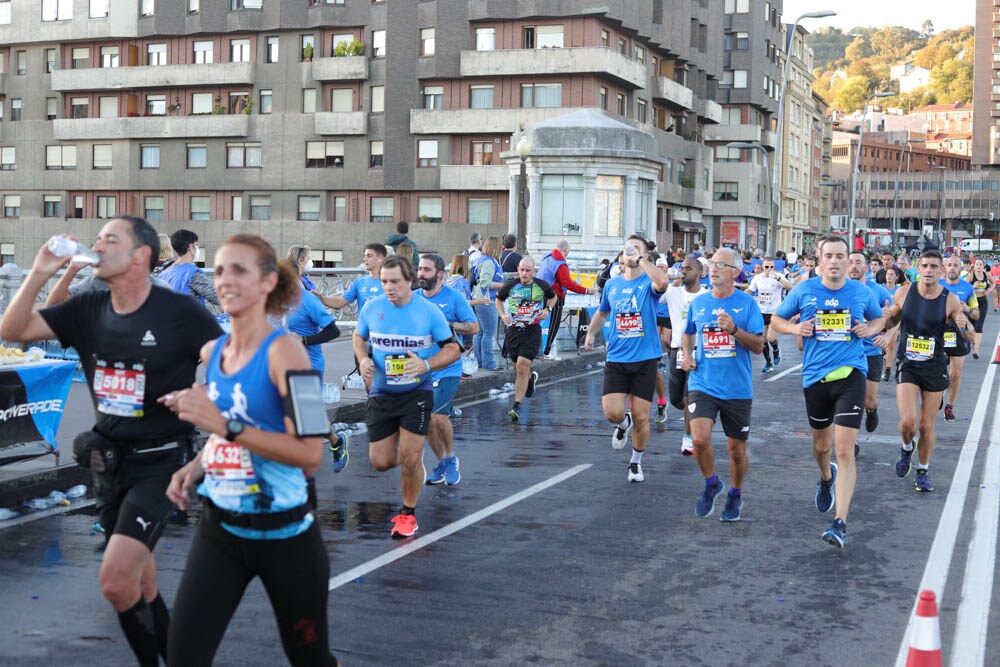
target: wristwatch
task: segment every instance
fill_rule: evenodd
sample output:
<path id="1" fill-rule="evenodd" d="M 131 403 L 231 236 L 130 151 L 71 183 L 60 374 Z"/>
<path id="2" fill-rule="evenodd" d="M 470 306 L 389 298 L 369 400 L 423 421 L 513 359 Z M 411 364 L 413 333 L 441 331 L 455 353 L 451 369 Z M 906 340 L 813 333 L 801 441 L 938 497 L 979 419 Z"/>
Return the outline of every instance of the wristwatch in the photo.
<path id="1" fill-rule="evenodd" d="M 234 442 L 237 437 L 243 433 L 245 425 L 241 421 L 233 419 L 229 419 L 226 424 L 227 431 L 224 439 L 228 442 Z"/>

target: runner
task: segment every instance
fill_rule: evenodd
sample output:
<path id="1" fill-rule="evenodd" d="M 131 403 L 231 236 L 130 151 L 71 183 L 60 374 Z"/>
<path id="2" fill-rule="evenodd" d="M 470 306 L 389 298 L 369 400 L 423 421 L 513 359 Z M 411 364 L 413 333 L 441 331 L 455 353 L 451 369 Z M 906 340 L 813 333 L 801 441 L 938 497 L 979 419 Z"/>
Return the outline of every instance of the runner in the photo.
<path id="1" fill-rule="evenodd" d="M 783 299 L 784 290 L 790 290 L 794 285 L 777 270 L 775 262 L 770 256 L 765 256 L 760 266 L 760 272 L 753 277 L 745 291 L 750 294 L 756 294 L 756 300 L 763 317 L 765 342 L 763 349 L 765 365 L 762 369 L 762 373 L 768 373 L 773 371 L 774 367 L 780 364 L 781 356 L 776 334 L 770 326 L 771 317 Z"/>
<path id="2" fill-rule="evenodd" d="M 899 324 L 888 327 L 886 333 L 886 347 L 885 360 L 882 380 L 888 383 L 893 368 L 898 375 L 898 362 L 896 358 L 896 347 L 898 339 Z M 901 285 L 906 283 L 905 274 L 897 267 L 890 264 L 888 268 L 884 270 L 885 287 L 893 298 Z"/>
<path id="3" fill-rule="evenodd" d="M 507 328 L 503 346 L 503 354 L 514 363 L 516 374 L 514 403 L 507 414 L 513 424 L 520 422 L 521 401 L 533 395 L 539 373 L 531 370 L 532 361 L 538 356 L 541 346 L 542 332 L 540 324 L 553 310 L 558 298 L 554 289 L 545 281 L 535 277 L 534 261 L 529 255 L 521 258 L 517 268 L 517 278 L 509 280 L 498 290 L 495 300 L 495 308 Z"/>
<path id="4" fill-rule="evenodd" d="M 424 439 L 427 435 L 434 403 L 432 371 L 446 368 L 460 357 L 460 348 L 441 310 L 424 298 L 413 298 L 412 286 L 417 274 L 405 258 L 393 255 L 382 263 L 381 278 L 384 295 L 371 301 L 363 309 L 353 336 L 353 348 L 361 373 L 372 384 L 366 410 L 366 420 L 369 433 L 369 455 L 373 467 L 381 472 L 401 465 L 402 509 L 392 520 L 391 538 L 400 539 L 414 535 L 419 528 L 414 513 L 426 475 L 422 460 Z M 371 342 L 372 356 L 367 352 Z"/>
<path id="5" fill-rule="evenodd" d="M 705 481 L 704 488 L 696 504 L 696 516 L 707 517 L 713 513 L 715 500 L 726 487 L 716 473 L 711 433 L 717 417 L 721 418 L 729 455 L 731 483 L 721 521 L 739 522 L 743 503 L 741 493 L 748 466 L 747 453 L 753 391 L 751 353 L 758 354 L 765 348 L 764 333 L 765 325 L 757 302 L 744 292 L 736 291 L 734 281 L 739 271 L 739 254 L 724 247 L 715 253 L 710 261 L 711 292 L 697 296 L 690 304 L 683 340 L 683 369 L 689 372 L 688 402 L 695 457 Z M 773 263 L 766 257 L 763 265 L 771 264 L 773 272 Z"/>
<path id="6" fill-rule="evenodd" d="M 660 424 L 667 422 L 667 384 L 664 377 L 664 372 L 669 370 L 661 357 L 658 367 L 655 390 L 656 406 L 655 423 Z M 671 324 L 668 304 L 662 296 L 656 305 L 657 333 L 662 345 L 669 351 L 671 335 Z M 665 257 L 659 256 L 655 261 L 656 268 L 670 280 L 670 272 L 669 263 Z"/>
<path id="7" fill-rule="evenodd" d="M 996 289 L 982 259 L 976 259 L 971 270 L 968 274 L 967 279 L 973 286 L 978 303 L 977 316 L 973 320 L 975 333 L 972 351 L 972 358 L 978 361 L 984 324 L 989 305 L 989 296 Z"/>
<path id="8" fill-rule="evenodd" d="M 955 421 L 954 405 L 960 385 L 965 359 L 971 350 L 970 340 L 972 332 L 959 331 L 954 325 L 949 323 L 944 335 L 944 351 L 948 358 L 949 372 L 949 383 L 944 408 L 944 419 L 948 422 Z M 974 287 L 970 282 L 961 279 L 962 262 L 958 256 L 953 256 L 944 259 L 944 277 L 938 282 L 957 297 L 962 307 L 962 311 L 970 321 L 976 321 L 979 314 L 978 310 L 980 301 L 975 294 Z"/>
<path id="9" fill-rule="evenodd" d="M 872 292 L 856 282 L 846 280 L 849 248 L 846 238 L 831 235 L 822 238 L 818 246 L 820 279 L 804 282 L 791 291 L 772 318 L 772 325 L 779 333 L 796 334 L 804 338 L 802 375 L 807 414 L 813 437 L 813 453 L 821 473 L 815 497 L 817 510 L 827 512 L 836 504 L 835 520 L 821 539 L 842 549 L 846 540 L 846 523 L 856 480 L 855 446 L 862 419 L 868 365 L 862 340 L 882 331 L 885 319 Z M 831 447 L 835 442 L 837 463 L 831 463 Z M 801 320 L 794 325 L 789 320 L 798 314 Z"/>
<path id="10" fill-rule="evenodd" d="M 878 409 L 878 389 L 884 367 L 884 352 L 888 343 L 888 338 L 883 331 L 863 340 L 867 362 L 865 410 L 865 430 L 869 433 L 873 433 L 879 424 Z M 849 258 L 848 277 L 865 285 L 871 290 L 882 309 L 892 304 L 892 295 L 867 272 L 867 259 L 866 254 L 854 251 Z M 855 443 L 855 457 L 859 452 L 859 445 Z"/>
<path id="11" fill-rule="evenodd" d="M 1000 274 L 1000 261 L 998 261 L 994 258 L 990 267 L 990 275 L 994 285 L 993 294 L 993 311 L 997 312 L 998 301 L 1000 301 Z"/>
<path id="12" fill-rule="evenodd" d="M 625 272 L 609 280 L 604 287 L 601 303 L 588 328 L 584 347 L 592 350 L 596 331 L 601 331 L 610 312 L 612 319 L 611 331 L 607 345 L 607 362 L 605 366 L 602 405 L 605 418 L 616 425 L 612 438 L 612 447 L 619 450 L 625 447 L 629 433 L 633 431 L 633 448 L 627 475 L 628 482 L 643 482 L 644 478 L 641 462 L 649 436 L 649 412 L 654 392 L 658 361 L 662 356 L 662 347 L 659 338 L 655 335 L 656 303 L 670 283 L 647 257 L 648 250 L 644 239 L 634 234 L 626 241 L 621 260 Z M 632 412 L 626 412 L 626 403 L 631 396 Z"/>
<path id="13" fill-rule="evenodd" d="M 454 398 L 462 376 L 462 362 L 460 358 L 448 366 L 433 372 L 434 392 L 434 404 L 428 434 L 428 443 L 438 462 L 432 472 L 427 478 L 427 484 L 434 485 L 444 483 L 448 485 L 458 484 L 461 478 L 459 461 L 453 450 L 453 427 L 450 420 L 454 407 Z M 474 335 L 478 330 L 478 323 L 468 299 L 461 293 L 443 284 L 445 277 L 445 265 L 442 257 L 434 253 L 424 253 L 419 261 L 418 274 L 422 296 L 438 306 L 455 335 Z"/>

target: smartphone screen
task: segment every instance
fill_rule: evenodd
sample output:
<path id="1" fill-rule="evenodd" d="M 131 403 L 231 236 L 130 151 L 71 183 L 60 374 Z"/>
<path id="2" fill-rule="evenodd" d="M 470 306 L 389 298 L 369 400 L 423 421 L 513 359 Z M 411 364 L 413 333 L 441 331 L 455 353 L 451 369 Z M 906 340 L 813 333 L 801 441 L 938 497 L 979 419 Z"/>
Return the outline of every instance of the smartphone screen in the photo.
<path id="1" fill-rule="evenodd" d="M 290 398 L 296 432 L 299 437 L 326 436 L 330 434 L 330 426 L 323 400 L 321 380 L 317 371 L 289 371 L 287 377 Z"/>

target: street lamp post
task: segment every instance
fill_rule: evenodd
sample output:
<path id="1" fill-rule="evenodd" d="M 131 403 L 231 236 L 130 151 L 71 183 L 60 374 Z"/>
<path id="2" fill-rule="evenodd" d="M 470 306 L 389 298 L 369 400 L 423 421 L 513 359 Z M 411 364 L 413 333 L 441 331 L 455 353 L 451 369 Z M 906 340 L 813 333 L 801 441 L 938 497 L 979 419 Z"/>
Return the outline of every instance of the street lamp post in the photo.
<path id="1" fill-rule="evenodd" d="M 941 244 L 941 234 L 944 200 L 944 172 L 947 167 L 942 165 L 936 165 L 932 167 L 940 172 L 939 187 L 939 192 L 938 221 L 935 242 L 940 248 Z"/>
<path id="2" fill-rule="evenodd" d="M 893 215 L 891 244 L 894 250 L 898 247 L 898 215 L 899 193 L 899 184 L 904 151 L 901 147 L 900 151 L 894 189 Z M 921 139 L 907 139 L 905 143 L 905 148 L 907 153 L 911 152 L 913 143 L 921 143 L 925 141 Z M 908 174 L 909 172 L 909 160 L 908 162 Z"/>
<path id="3" fill-rule="evenodd" d="M 837 15 L 835 11 L 829 10 L 820 10 L 800 15 L 795 21 L 792 26 L 790 37 L 786 42 L 789 49 L 785 56 L 779 100 L 776 133 L 774 141 L 774 166 L 771 176 L 771 197 L 772 201 L 771 222 L 768 243 L 768 249 L 770 256 L 774 257 L 776 250 L 777 230 L 781 201 L 779 180 L 781 171 L 781 156 L 785 105 L 791 62 L 791 53 L 798 24 L 804 19 L 829 17 Z"/>
<path id="4" fill-rule="evenodd" d="M 859 127 L 859 137 L 856 155 L 852 172 L 851 185 L 851 192 L 849 221 L 849 243 L 853 249 L 853 241 L 855 233 L 855 222 L 858 179 L 859 179 L 860 158 L 862 150 L 865 118 L 869 104 L 873 99 L 896 96 L 896 93 L 891 91 L 881 91 L 872 94 L 866 98 Z"/>
<path id="5" fill-rule="evenodd" d="M 530 143 L 523 133 L 515 148 L 516 152 L 520 159 L 520 168 L 518 182 L 517 230 L 517 245 L 521 252 L 527 254 L 526 232 L 527 222 L 527 212 L 530 202 L 530 197 L 527 184 L 526 165 L 526 159 L 530 152 Z"/>
<path id="6" fill-rule="evenodd" d="M 760 150 L 763 156 L 763 163 L 765 171 L 765 182 L 771 183 L 768 170 L 768 152 L 765 146 L 758 141 L 752 142 L 734 141 L 726 144 L 727 148 L 743 150 Z M 772 230 L 769 234 L 768 245 L 768 253 L 772 258 L 774 255 L 775 242 L 773 234 L 777 232 L 774 231 L 776 217 L 777 213 L 773 197 L 769 197 L 771 203 L 772 225 Z"/>

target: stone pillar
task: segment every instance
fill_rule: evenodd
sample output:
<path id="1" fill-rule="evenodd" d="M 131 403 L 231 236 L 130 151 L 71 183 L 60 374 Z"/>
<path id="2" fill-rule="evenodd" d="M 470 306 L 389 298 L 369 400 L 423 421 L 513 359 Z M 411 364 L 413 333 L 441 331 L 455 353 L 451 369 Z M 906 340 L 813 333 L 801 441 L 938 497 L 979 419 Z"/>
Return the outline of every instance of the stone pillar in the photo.
<path id="1" fill-rule="evenodd" d="M 637 189 L 638 177 L 634 173 L 624 176 L 623 206 L 622 204 L 622 230 L 623 240 L 635 232 L 637 196 Z M 649 236 L 648 231 L 644 235 Z"/>
<path id="2" fill-rule="evenodd" d="M 584 195 L 583 212 L 583 219 L 581 222 L 581 238 L 584 244 L 590 246 L 595 243 L 595 220 L 594 216 L 595 206 L 595 189 L 597 173 L 593 170 L 586 170 L 583 174 Z"/>

